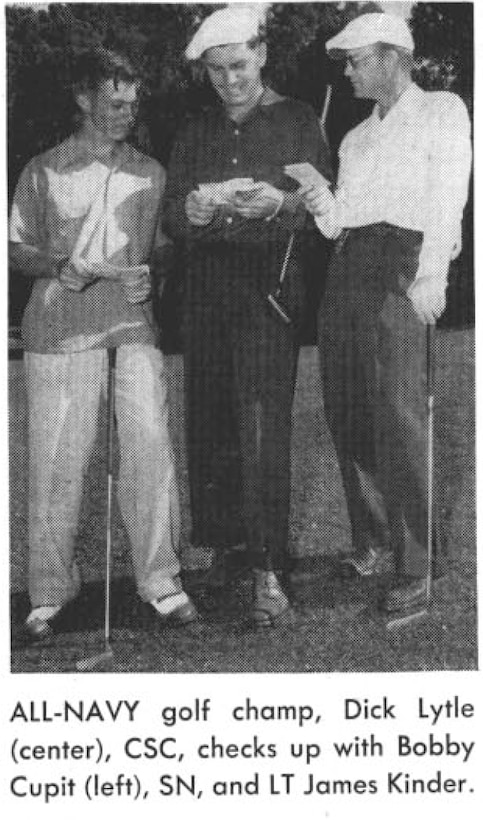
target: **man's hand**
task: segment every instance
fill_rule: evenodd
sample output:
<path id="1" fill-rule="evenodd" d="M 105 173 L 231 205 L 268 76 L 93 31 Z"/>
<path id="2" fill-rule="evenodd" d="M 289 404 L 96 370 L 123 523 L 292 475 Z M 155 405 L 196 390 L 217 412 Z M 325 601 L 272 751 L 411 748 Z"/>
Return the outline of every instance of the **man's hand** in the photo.
<path id="1" fill-rule="evenodd" d="M 125 265 L 113 263 L 105 261 L 100 263 L 93 263 L 89 266 L 89 270 L 94 277 L 104 279 L 115 282 L 121 282 L 125 279 L 130 277 L 136 279 L 142 274 L 149 274 L 150 270 L 149 266 L 144 263 L 137 265 Z"/>
<path id="2" fill-rule="evenodd" d="M 185 206 L 185 212 L 190 223 L 198 227 L 203 227 L 209 224 L 213 219 L 217 206 L 198 191 L 194 190 L 187 195 Z"/>
<path id="3" fill-rule="evenodd" d="M 244 191 L 239 191 L 235 194 L 234 201 L 235 212 L 244 218 L 250 219 L 269 218 L 274 217 L 283 204 L 284 198 L 284 193 L 267 182 L 260 182 L 252 189 Z"/>
<path id="4" fill-rule="evenodd" d="M 112 282 L 120 283 L 127 301 L 131 304 L 139 304 L 145 302 L 150 296 L 152 288 L 150 269 L 147 264 L 143 264 L 131 266 L 118 265 L 107 262 L 95 263 L 89 266 L 88 273 L 86 267 L 83 268 L 84 263 L 80 260 L 76 260 L 75 263 L 69 263 L 69 266 L 74 266 L 80 270 L 84 270 L 84 278 L 90 277 L 88 281 L 94 281 L 97 279 L 105 279 Z"/>
<path id="5" fill-rule="evenodd" d="M 68 289 L 76 292 L 80 292 L 88 285 L 94 282 L 97 277 L 81 260 L 70 260 L 61 267 L 59 274 L 59 281 Z"/>
<path id="6" fill-rule="evenodd" d="M 426 324 L 434 324 L 443 312 L 446 305 L 446 291 L 447 283 L 445 277 L 437 276 L 418 276 L 408 289 L 407 294 L 420 321 Z"/>
<path id="7" fill-rule="evenodd" d="M 334 206 L 334 198 L 332 194 L 325 183 L 316 185 L 312 183 L 299 188 L 297 193 L 301 196 L 303 202 L 307 210 L 315 217 L 323 217 L 330 213 Z"/>
<path id="8" fill-rule="evenodd" d="M 132 273 L 124 273 L 120 279 L 126 300 L 131 304 L 141 304 L 147 301 L 150 297 L 152 286 L 151 278 L 148 266 L 143 266 Z"/>
<path id="9" fill-rule="evenodd" d="M 463 239 L 462 238 L 462 232 L 461 226 L 457 238 L 452 248 L 450 260 L 453 261 L 458 258 L 462 250 Z"/>

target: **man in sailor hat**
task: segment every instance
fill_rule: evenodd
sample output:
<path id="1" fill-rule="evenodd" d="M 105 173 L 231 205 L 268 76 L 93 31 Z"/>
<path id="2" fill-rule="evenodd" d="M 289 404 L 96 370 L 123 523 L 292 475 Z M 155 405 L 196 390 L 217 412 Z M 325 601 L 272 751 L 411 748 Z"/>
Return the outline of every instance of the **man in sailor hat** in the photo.
<path id="1" fill-rule="evenodd" d="M 281 96 L 265 85 L 262 75 L 268 52 L 262 35 L 259 10 L 234 5 L 214 12 L 203 22 L 186 49 L 187 60 L 202 62 L 218 98 L 217 106 L 191 119 L 178 137 L 168 171 L 164 224 L 167 234 L 186 245 L 185 358 L 188 450 L 194 544 L 213 547 L 219 566 L 238 542 L 246 542 L 255 581 L 251 616 L 256 625 L 272 625 L 290 609 L 284 581 L 288 568 L 287 542 L 290 487 L 290 452 L 291 416 L 298 350 L 294 327 L 303 299 L 299 233 L 310 218 L 295 191 L 297 184 L 283 173 L 286 165 L 309 162 L 330 177 L 329 157 L 315 114 L 306 104 Z M 230 487 L 227 463 L 222 461 L 218 444 L 228 419 L 219 411 L 228 393 L 238 435 L 240 455 L 240 487 Z M 278 290 L 283 269 L 283 305 L 267 298 Z M 226 503 L 231 488 L 232 503 Z"/>
<path id="2" fill-rule="evenodd" d="M 338 454 L 351 522 L 354 552 L 348 562 L 361 575 L 370 575 L 377 567 L 381 551 L 389 544 L 395 558 L 398 585 L 386 597 L 389 611 L 410 608 L 424 596 L 427 568 L 428 474 L 426 463 L 428 431 L 426 416 L 427 324 L 434 324 L 445 308 L 449 263 L 460 252 L 462 212 L 467 198 L 471 159 L 469 118 L 464 103 L 454 92 L 425 92 L 411 80 L 414 42 L 406 21 L 390 14 L 370 13 L 356 18 L 326 44 L 329 55 L 345 60 L 345 75 L 351 80 L 356 97 L 377 101 L 371 116 L 347 134 L 341 145 L 338 181 L 334 194 L 326 185 L 308 185 L 303 192 L 305 202 L 323 235 L 336 241 L 325 300 L 321 307 L 320 346 L 324 391 L 324 408 Z M 433 546 L 437 554 L 439 543 L 436 523 Z"/>

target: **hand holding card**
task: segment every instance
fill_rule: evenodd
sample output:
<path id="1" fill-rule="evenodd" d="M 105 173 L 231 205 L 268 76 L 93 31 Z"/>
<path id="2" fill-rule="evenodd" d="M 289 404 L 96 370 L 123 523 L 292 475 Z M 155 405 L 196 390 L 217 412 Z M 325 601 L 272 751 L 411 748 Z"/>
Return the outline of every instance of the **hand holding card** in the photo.
<path id="1" fill-rule="evenodd" d="M 298 182 L 302 186 L 305 188 L 311 187 L 318 187 L 322 185 L 328 187 L 330 186 L 330 181 L 328 180 L 308 162 L 297 163 L 289 164 L 284 167 L 284 173 Z"/>
<path id="2" fill-rule="evenodd" d="M 330 190 L 330 182 L 309 163 L 305 162 L 285 166 L 284 173 L 299 182 L 300 187 L 298 193 L 308 212 L 315 217 L 322 217 L 332 210 L 334 203 L 334 197 Z"/>
<path id="3" fill-rule="evenodd" d="M 261 181 L 250 187 L 242 191 L 237 191 L 234 201 L 236 212 L 242 217 L 246 219 L 272 219 L 279 211 L 283 205 L 284 201 L 284 193 L 269 183 Z"/>
<path id="4" fill-rule="evenodd" d="M 199 184 L 198 189 L 200 195 L 208 200 L 213 204 L 218 206 L 229 205 L 233 205 L 235 197 L 238 193 L 253 190 L 256 186 L 252 178 L 235 178 L 221 182 L 211 182 Z"/>
<path id="5" fill-rule="evenodd" d="M 144 277 L 149 275 L 149 266 L 145 264 L 130 266 L 125 266 L 114 264 L 107 262 L 93 264 L 90 269 L 93 274 L 98 277 L 115 281 L 119 280 L 130 281 Z"/>

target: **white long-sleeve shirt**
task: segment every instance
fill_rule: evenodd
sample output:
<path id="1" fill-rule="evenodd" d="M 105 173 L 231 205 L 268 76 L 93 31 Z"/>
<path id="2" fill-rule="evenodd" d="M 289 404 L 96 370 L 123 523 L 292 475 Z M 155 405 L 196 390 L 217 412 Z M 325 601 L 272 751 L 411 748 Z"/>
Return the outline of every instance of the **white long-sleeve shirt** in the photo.
<path id="1" fill-rule="evenodd" d="M 452 249 L 459 236 L 462 214 L 467 199 L 471 160 L 470 120 L 465 105 L 457 95 L 449 92 L 426 92 L 411 83 L 382 120 L 377 103 L 371 116 L 347 134 L 341 145 L 339 175 L 333 206 L 327 215 L 315 219 L 323 235 L 335 239 L 343 229 L 385 222 L 399 227 L 421 231 L 424 235 L 419 267 L 422 275 L 441 275 L 448 265 Z"/>

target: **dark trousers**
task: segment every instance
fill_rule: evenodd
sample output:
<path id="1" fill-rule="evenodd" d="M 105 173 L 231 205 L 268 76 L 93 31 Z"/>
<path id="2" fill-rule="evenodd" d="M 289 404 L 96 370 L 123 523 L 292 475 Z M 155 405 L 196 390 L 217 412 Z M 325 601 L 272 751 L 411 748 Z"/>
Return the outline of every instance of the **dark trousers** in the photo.
<path id="1" fill-rule="evenodd" d="M 416 273 L 422 238 L 421 233 L 380 224 L 344 232 L 337 243 L 332 262 L 326 296 L 321 310 L 319 340 L 326 415 L 338 456 L 347 501 L 355 552 L 362 552 L 370 545 L 390 545 L 394 551 L 397 571 L 421 578 L 426 571 L 427 551 L 427 464 L 426 328 L 417 318 L 406 292 Z"/>
<path id="2" fill-rule="evenodd" d="M 286 569 L 290 492 L 290 460 L 291 414 L 295 384 L 298 347 L 293 334 L 273 311 L 266 298 L 271 284 L 270 278 L 259 264 L 253 271 L 247 263 L 242 274 L 229 266 L 229 260 L 218 260 L 216 265 L 205 267 L 203 285 L 195 280 L 188 284 L 185 320 L 185 380 L 187 415 L 187 436 L 193 543 L 224 549 L 244 540 L 253 566 L 277 569 Z"/>

